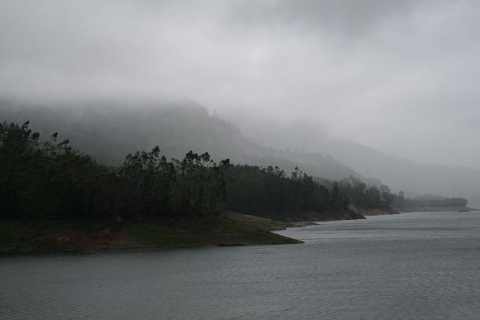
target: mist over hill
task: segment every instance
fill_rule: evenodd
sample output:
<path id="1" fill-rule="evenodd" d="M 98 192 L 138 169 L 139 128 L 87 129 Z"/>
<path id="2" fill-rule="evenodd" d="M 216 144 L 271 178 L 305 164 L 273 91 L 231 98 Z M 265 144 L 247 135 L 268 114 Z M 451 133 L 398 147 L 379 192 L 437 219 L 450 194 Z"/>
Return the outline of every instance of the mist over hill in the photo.
<path id="1" fill-rule="evenodd" d="M 295 124 L 283 127 L 272 123 L 262 126 L 257 123 L 250 125 L 248 132 L 253 136 L 262 137 L 261 142 L 279 148 L 301 148 L 324 156 L 328 155 L 356 171 L 364 177 L 378 179 L 397 191 L 401 190 L 413 197 L 419 194 L 433 194 L 445 196 L 457 196 L 467 198 L 471 206 L 480 207 L 480 171 L 474 168 L 423 163 L 409 159 L 395 156 L 386 153 L 350 140 L 335 138 L 330 135 L 324 130 L 312 127 L 306 124 Z M 445 145 L 445 154 L 450 153 L 449 148 Z M 271 129 L 265 131 L 265 126 Z M 390 143 L 395 144 L 395 140 Z"/>
<path id="2" fill-rule="evenodd" d="M 480 207 L 480 171 L 471 168 L 454 166 L 425 164 L 408 159 L 393 156 L 364 146 L 351 142 L 341 145 L 332 143 L 326 147 L 326 150 L 335 157 L 356 170 L 366 176 L 374 176 L 381 180 L 385 183 L 398 190 L 405 190 L 411 195 L 428 193 L 446 196 L 460 196 L 468 199 L 470 204 L 475 207 Z"/>
<path id="3" fill-rule="evenodd" d="M 359 177 L 371 184 L 387 184 L 395 191 L 405 191 L 410 197 L 419 194 L 435 194 L 448 197 L 455 196 L 467 198 L 472 206 L 480 206 L 480 172 L 470 168 L 424 164 L 407 159 L 393 156 L 354 142 L 333 138 L 323 130 L 311 130 L 307 125 L 282 128 L 269 123 L 251 125 L 242 130 L 233 123 L 209 112 L 205 107 L 191 101 L 161 102 L 125 102 L 103 101 L 50 103 L 38 104 L 14 102 L 3 99 L 0 106 L 0 116 L 3 120 L 21 122 L 30 120 L 32 128 L 47 136 L 52 134 L 54 130 L 59 132 L 62 138 L 69 139 L 77 148 L 106 162 L 121 163 L 127 154 L 139 150 L 148 150 L 158 145 L 165 156 L 181 158 L 190 150 L 197 152 L 207 152 L 217 161 L 228 158 L 234 163 L 264 166 L 270 165 L 278 166 L 289 174 L 296 167 L 311 175 L 327 179 L 338 180 L 352 176 Z"/>
<path id="4" fill-rule="evenodd" d="M 361 177 L 356 171 L 330 157 L 304 151 L 278 150 L 256 144 L 254 139 L 247 140 L 239 128 L 232 123 L 210 114 L 206 108 L 196 103 L 188 102 L 139 103 L 135 102 L 127 103 L 103 102 L 35 104 L 23 103 L 14 103 L 5 100 L 1 102 L 0 116 L 3 120 L 21 122 L 30 120 L 32 128 L 45 136 L 51 135 L 55 129 L 62 137 L 68 139 L 80 150 L 107 162 L 122 162 L 127 154 L 139 150 L 149 150 L 158 145 L 163 153 L 168 157 L 182 158 L 190 150 L 201 153 L 208 152 L 215 160 L 230 159 L 233 163 L 265 166 L 278 166 L 288 174 L 298 167 L 304 172 L 322 178 L 336 180 L 351 176 Z"/>
<path id="5" fill-rule="evenodd" d="M 480 159 L 479 137 L 480 101 L 478 62 L 480 21 L 475 13 L 480 10 L 480 1 L 360 1 L 356 0 L 334 1 L 227 1 L 211 0 L 208 5 L 199 1 L 103 1 L 99 2 L 25 1 L 0 1 L 0 36 L 2 47 L 0 58 L 0 96 L 26 99 L 31 102 L 64 99 L 68 102 L 29 118 L 33 128 L 58 130 L 83 149 L 105 159 L 120 161 L 126 153 L 159 145 L 164 152 L 177 156 L 190 149 L 200 148 L 219 158 L 228 157 L 237 162 L 280 165 L 287 171 L 299 164 L 306 172 L 330 178 L 338 178 L 351 174 L 374 178 L 410 193 L 438 193 L 450 196 L 467 196 L 472 204 L 478 202 Z M 208 109 L 161 111 L 149 100 L 188 99 L 205 105 Z M 166 105 L 196 104 L 170 101 Z M 339 141 L 338 136 L 360 144 Z M 234 125 L 221 119 L 231 119 Z"/>

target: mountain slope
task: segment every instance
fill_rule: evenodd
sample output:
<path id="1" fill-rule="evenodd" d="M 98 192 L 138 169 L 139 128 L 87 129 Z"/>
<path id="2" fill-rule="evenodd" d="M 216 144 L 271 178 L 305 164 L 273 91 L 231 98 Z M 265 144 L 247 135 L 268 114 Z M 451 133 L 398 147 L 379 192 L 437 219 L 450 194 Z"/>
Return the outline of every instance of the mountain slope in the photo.
<path id="1" fill-rule="evenodd" d="M 265 166 L 269 165 L 281 167 L 288 175 L 296 166 L 308 174 L 328 179 L 337 180 L 353 175 L 359 177 L 359 174 L 347 166 L 328 156 L 305 152 L 281 151 L 259 146 L 244 138 L 239 128 L 229 122 L 210 115 L 204 107 L 193 103 L 129 103 L 116 104 L 111 102 L 75 104 L 49 105 L 17 104 L 4 100 L 0 105 L 0 118 L 6 121 L 22 122 L 30 120 L 32 129 L 40 131 L 43 136 L 50 135 L 55 131 L 60 132 L 60 138 L 68 138 L 74 147 L 106 161 L 121 162 L 126 155 L 137 150 L 148 150 L 157 145 L 167 157 L 181 158 L 190 150 L 199 153 L 208 152 L 216 161 L 228 158 L 235 163 Z"/>
<path id="2" fill-rule="evenodd" d="M 253 119 L 249 121 L 243 120 L 243 125 L 249 128 L 250 137 L 255 136 L 261 137 L 261 143 L 278 148 L 299 148 L 320 154 L 324 157 L 330 156 L 357 172 L 365 178 L 375 178 L 397 191 L 401 190 L 412 196 L 416 194 L 435 194 L 450 197 L 454 196 L 467 198 L 471 206 L 480 207 L 480 171 L 470 168 L 441 165 L 434 165 L 416 162 L 408 159 L 396 157 L 354 142 L 340 139 L 330 136 L 322 124 L 307 118 L 285 125 L 279 124 L 270 119 Z M 444 152 L 448 152 L 447 145 Z"/>
<path id="3" fill-rule="evenodd" d="M 411 194 L 436 194 L 449 197 L 454 196 L 463 197 L 468 199 L 471 206 L 480 207 L 480 171 L 470 168 L 449 166 L 445 165 L 434 165 L 421 163 L 406 159 L 392 156 L 365 146 L 352 142 L 337 142 L 331 141 L 322 145 L 322 149 L 330 154 L 341 162 L 357 171 L 364 176 L 378 178 L 384 183 L 398 190 L 403 190 Z"/>

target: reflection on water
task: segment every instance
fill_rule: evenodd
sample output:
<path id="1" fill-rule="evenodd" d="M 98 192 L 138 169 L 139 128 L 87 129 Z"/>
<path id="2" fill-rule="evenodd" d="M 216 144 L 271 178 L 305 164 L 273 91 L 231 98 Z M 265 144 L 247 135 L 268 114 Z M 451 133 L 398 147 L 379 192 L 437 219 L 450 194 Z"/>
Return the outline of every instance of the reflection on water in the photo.
<path id="1" fill-rule="evenodd" d="M 0 258 L 0 319 L 257 319 L 480 319 L 480 213 L 423 213 L 373 217 L 366 220 L 331 222 L 304 228 L 281 231 L 282 234 L 307 241 L 302 245 L 213 248 L 150 252 L 55 256 L 9 257 Z"/>

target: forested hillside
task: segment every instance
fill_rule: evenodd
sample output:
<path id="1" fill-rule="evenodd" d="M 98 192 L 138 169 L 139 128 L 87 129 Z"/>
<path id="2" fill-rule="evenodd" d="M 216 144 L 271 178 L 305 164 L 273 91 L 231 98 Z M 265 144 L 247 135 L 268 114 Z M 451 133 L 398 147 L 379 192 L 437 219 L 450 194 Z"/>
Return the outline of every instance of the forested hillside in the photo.
<path id="1" fill-rule="evenodd" d="M 323 185 L 298 169 L 288 175 L 278 167 L 264 167 L 231 164 L 229 158 L 217 163 L 213 161 L 208 153 L 199 154 L 189 151 L 182 160 L 168 159 L 161 154 L 158 146 L 148 152 L 140 151 L 127 155 L 121 166 L 108 166 L 97 163 L 94 159 L 71 148 L 68 140 L 58 140 L 58 133 L 53 133 L 49 140 L 42 141 L 39 134 L 30 130 L 28 121 L 22 125 L 6 122 L 0 125 L 0 196 L 1 218 L 34 218 L 51 219 L 88 218 L 133 221 L 144 218 L 181 219 L 198 218 L 228 210 L 268 217 L 286 221 L 327 216 L 333 212 L 350 212 L 349 208 L 352 204 L 359 208 L 389 208 L 394 199 L 388 187 L 367 186 L 358 179 L 343 180 L 339 183 L 327 181 L 328 185 Z M 351 218 L 361 217 L 352 212 Z"/>
<path id="2" fill-rule="evenodd" d="M 406 205 L 408 201 L 401 194 L 396 195 L 385 185 L 370 185 L 353 176 L 337 181 L 312 177 L 297 167 L 289 174 L 277 166 L 257 166 L 231 163 L 228 158 L 215 163 L 208 153 L 187 152 L 180 160 L 165 157 L 157 145 L 150 151 L 129 152 L 120 164 L 101 164 L 89 155 L 72 149 L 69 140 L 60 139 L 62 135 L 55 131 L 46 139 L 30 129 L 29 122 L 21 124 L 2 122 L 0 128 L 0 250 L 15 251 L 43 249 L 47 247 L 77 249 L 90 245 L 89 250 L 108 247 L 111 243 L 118 243 L 126 232 L 155 245 L 203 245 L 229 243 L 257 244 L 262 243 L 294 243 L 295 241 L 268 233 L 279 225 L 271 219 L 285 221 L 309 221 L 363 218 L 361 211 L 372 209 L 386 213 L 393 213 L 391 205 L 399 201 Z M 249 216 L 237 215 L 228 212 L 236 212 L 270 219 L 263 220 Z M 466 199 L 451 199 L 457 203 L 466 204 Z M 20 243 L 27 243 L 26 249 L 21 249 Z M 122 230 L 113 233 L 112 228 Z"/>
<path id="3" fill-rule="evenodd" d="M 328 179 L 337 180 L 351 176 L 360 177 L 358 173 L 330 157 L 303 151 L 282 151 L 260 146 L 245 139 L 239 128 L 230 122 L 209 114 L 206 108 L 190 102 L 136 103 L 95 102 L 75 103 L 54 103 L 38 105 L 2 100 L 0 104 L 0 119 L 22 123 L 32 119 L 32 128 L 44 135 L 50 135 L 57 130 L 70 139 L 76 148 L 106 162 L 114 161 L 118 164 L 122 162 L 125 155 L 135 150 L 149 150 L 158 145 L 165 156 L 181 158 L 190 150 L 199 153 L 208 151 L 212 159 L 219 161 L 228 158 L 234 163 L 264 166 L 278 166 L 287 172 L 292 172 L 296 166 L 309 174 Z"/>

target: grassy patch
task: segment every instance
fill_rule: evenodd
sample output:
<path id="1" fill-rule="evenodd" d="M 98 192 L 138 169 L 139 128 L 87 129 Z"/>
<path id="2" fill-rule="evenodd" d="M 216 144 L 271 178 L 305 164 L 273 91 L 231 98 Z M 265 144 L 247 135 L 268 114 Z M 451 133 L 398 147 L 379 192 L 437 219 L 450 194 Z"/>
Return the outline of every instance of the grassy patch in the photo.
<path id="1" fill-rule="evenodd" d="M 262 230 L 267 231 L 284 230 L 287 226 L 287 224 L 283 222 L 271 219 L 248 215 L 230 212 L 224 213 L 223 215 L 228 219 L 235 221 L 246 227 L 251 227 Z"/>
<path id="2" fill-rule="evenodd" d="M 289 244 L 300 243 L 299 241 L 271 233 L 270 231 L 284 229 L 285 223 L 269 219 L 229 212 L 217 215 L 165 224 L 160 221 L 153 221 L 129 225 L 120 225 L 110 224 L 105 221 L 63 220 L 9 221 L 0 221 L 0 253 L 18 252 L 63 251 L 93 252 L 97 251 L 123 249 L 139 249 L 149 247 L 162 247 L 166 248 L 233 245 Z"/>
<path id="3" fill-rule="evenodd" d="M 142 224 L 133 226 L 125 229 L 125 234 L 134 238 L 145 245 L 164 247 L 176 247 L 218 245 L 245 245 L 268 244 L 286 244 L 301 243 L 299 241 L 271 233 L 270 231 L 284 229 L 285 223 L 263 218 L 229 212 L 213 218 L 208 219 L 204 219 L 167 227 L 151 224 Z"/>
<path id="4" fill-rule="evenodd" d="M 229 212 L 224 214 L 219 217 L 214 226 L 208 226 L 201 231 L 209 236 L 210 243 L 215 244 L 232 244 L 247 245 L 270 244 L 288 244 L 301 243 L 299 241 L 272 233 L 269 231 L 285 229 L 285 223 L 269 219 Z"/>
<path id="5" fill-rule="evenodd" d="M 167 247 L 174 246 L 182 246 L 192 244 L 192 245 L 198 242 L 192 235 L 184 231 L 167 228 L 159 226 L 151 225 L 136 225 L 128 228 L 124 231 L 126 235 L 131 236 L 135 238 L 142 243 L 148 245 L 163 246 Z"/>

